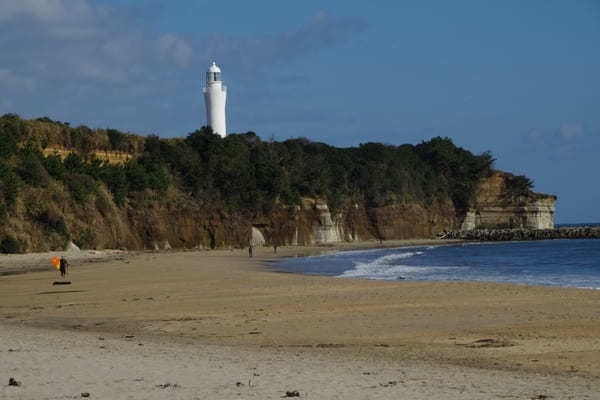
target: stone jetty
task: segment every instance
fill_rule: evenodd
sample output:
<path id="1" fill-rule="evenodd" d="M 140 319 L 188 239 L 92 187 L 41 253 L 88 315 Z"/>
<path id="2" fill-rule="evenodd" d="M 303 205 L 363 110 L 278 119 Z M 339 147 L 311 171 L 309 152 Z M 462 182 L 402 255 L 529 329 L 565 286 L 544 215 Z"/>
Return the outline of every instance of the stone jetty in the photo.
<path id="1" fill-rule="evenodd" d="M 481 229 L 453 231 L 443 233 L 439 236 L 444 239 L 458 239 L 470 241 L 515 241 L 538 240 L 561 239 L 600 239 L 600 227 L 565 227 L 550 229 Z"/>

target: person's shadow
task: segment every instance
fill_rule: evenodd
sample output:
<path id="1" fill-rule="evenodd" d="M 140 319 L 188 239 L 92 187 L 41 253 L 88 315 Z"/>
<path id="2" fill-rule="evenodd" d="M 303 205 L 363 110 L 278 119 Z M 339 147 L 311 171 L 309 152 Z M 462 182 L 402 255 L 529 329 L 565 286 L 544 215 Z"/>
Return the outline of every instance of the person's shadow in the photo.
<path id="1" fill-rule="evenodd" d="M 40 292 L 36 294 L 39 295 L 56 294 L 69 293 L 76 293 L 85 292 L 85 290 L 63 290 L 65 291 L 55 290 L 57 291 L 52 291 Z"/>

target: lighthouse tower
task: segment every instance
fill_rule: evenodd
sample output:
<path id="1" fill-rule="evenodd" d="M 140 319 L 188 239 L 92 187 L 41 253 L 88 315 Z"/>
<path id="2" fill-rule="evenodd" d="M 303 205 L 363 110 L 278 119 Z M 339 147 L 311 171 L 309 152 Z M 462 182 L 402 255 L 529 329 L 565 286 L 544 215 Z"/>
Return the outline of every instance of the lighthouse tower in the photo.
<path id="1" fill-rule="evenodd" d="M 221 70 L 213 60 L 206 74 L 206 86 L 203 90 L 205 100 L 207 116 L 207 124 L 212 127 L 213 132 L 220 135 L 222 137 L 226 137 L 226 125 L 225 110 L 227 89 L 226 86 L 222 85 L 221 74 Z"/>

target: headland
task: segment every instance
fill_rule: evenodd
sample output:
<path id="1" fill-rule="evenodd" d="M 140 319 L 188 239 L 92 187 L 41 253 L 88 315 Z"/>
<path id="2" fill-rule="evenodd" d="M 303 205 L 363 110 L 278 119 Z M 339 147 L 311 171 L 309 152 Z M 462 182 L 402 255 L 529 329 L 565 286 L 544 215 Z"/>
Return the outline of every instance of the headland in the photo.
<path id="1" fill-rule="evenodd" d="M 491 153 L 475 154 L 457 146 L 448 138 L 436 137 L 418 144 L 390 145 L 372 142 L 349 148 L 340 148 L 300 138 L 281 141 L 264 141 L 253 132 L 230 134 L 223 138 L 208 127 L 189 133 L 186 137 L 169 139 L 125 133 L 112 129 L 91 129 L 85 126 L 72 127 L 67 123 L 44 118 L 25 120 L 14 114 L 0 116 L 0 142 L 4 143 L 0 165 L 0 253 L 26 253 L 64 250 L 70 241 L 84 250 L 114 249 L 138 250 L 179 248 L 214 249 L 242 248 L 249 245 L 307 245 L 436 237 L 440 232 L 481 228 L 553 229 L 556 196 L 532 192 L 533 182 L 526 177 L 495 170 Z"/>

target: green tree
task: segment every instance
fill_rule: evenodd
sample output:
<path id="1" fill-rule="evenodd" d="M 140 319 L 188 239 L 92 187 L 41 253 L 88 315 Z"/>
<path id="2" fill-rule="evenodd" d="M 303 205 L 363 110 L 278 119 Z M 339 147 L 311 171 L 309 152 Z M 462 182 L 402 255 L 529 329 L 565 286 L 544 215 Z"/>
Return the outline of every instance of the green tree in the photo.
<path id="1" fill-rule="evenodd" d="M 19 154 L 20 162 L 20 166 L 18 170 L 18 174 L 25 183 L 37 187 L 47 186 L 47 173 L 43 166 L 41 161 L 43 157 L 39 151 L 29 144 L 28 146 L 22 149 Z"/>
<path id="2" fill-rule="evenodd" d="M 117 130 L 113 129 L 108 129 L 106 130 L 110 145 L 110 146 L 112 150 L 120 150 L 121 145 L 125 139 L 125 135 Z"/>
<path id="3" fill-rule="evenodd" d="M 86 202 L 88 198 L 91 194 L 96 192 L 96 184 L 94 180 L 89 176 L 84 174 L 78 173 L 71 173 L 67 178 L 67 184 L 72 196 L 75 201 L 82 204 Z"/>
<path id="4" fill-rule="evenodd" d="M 64 177 L 66 169 L 60 157 L 55 155 L 49 155 L 42 160 L 42 164 L 45 169 L 49 175 L 58 180 L 62 180 Z"/>
<path id="5" fill-rule="evenodd" d="M 20 190 L 20 183 L 18 178 L 14 171 L 0 164 L 0 174 L 2 178 L 2 190 L 5 200 L 8 205 L 14 204 L 19 194 Z"/>
<path id="6" fill-rule="evenodd" d="M 125 165 L 126 180 L 128 184 L 129 189 L 133 191 L 142 191 L 148 187 L 148 177 L 144 168 L 138 161 L 134 160 L 129 160 Z"/>
<path id="7" fill-rule="evenodd" d="M 75 153 L 71 152 L 64 160 L 64 167 L 70 172 L 84 172 L 84 164 L 82 159 Z"/>
<path id="8" fill-rule="evenodd" d="M 102 169 L 101 178 L 103 182 L 104 182 L 112 194 L 114 202 L 119 206 L 124 205 L 124 200 L 128 192 L 127 178 L 123 167 L 116 165 L 107 165 Z"/>
<path id="9" fill-rule="evenodd" d="M 531 191 L 533 187 L 533 182 L 528 178 L 522 175 L 517 176 L 513 175 L 506 176 L 505 182 L 506 192 L 511 196 L 524 196 L 528 195 Z"/>

